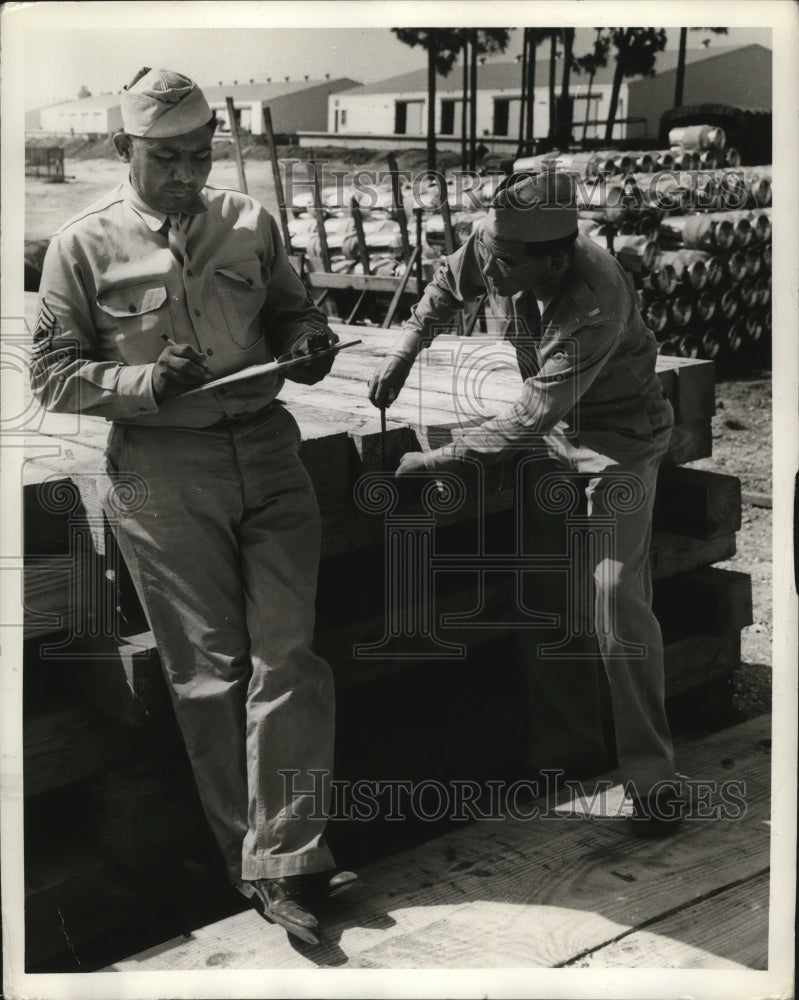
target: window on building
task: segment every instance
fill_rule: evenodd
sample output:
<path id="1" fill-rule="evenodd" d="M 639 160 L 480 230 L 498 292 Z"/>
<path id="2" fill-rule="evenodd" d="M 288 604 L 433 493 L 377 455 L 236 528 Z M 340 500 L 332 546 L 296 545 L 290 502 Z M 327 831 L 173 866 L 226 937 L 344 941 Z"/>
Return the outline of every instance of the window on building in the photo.
<path id="1" fill-rule="evenodd" d="M 443 135 L 453 135 L 460 134 L 461 130 L 461 115 L 462 101 L 457 99 L 442 99 L 441 104 L 441 114 L 440 133 Z"/>
<path id="2" fill-rule="evenodd" d="M 423 131 L 422 125 L 424 104 L 423 100 L 412 101 L 397 101 L 395 105 L 395 134 L 422 135 Z"/>
<path id="3" fill-rule="evenodd" d="M 520 119 L 521 103 L 520 98 L 495 98 L 494 103 L 493 134 L 499 136 L 512 136 L 518 134 Z"/>
<path id="4" fill-rule="evenodd" d="M 347 122 L 347 109 L 341 109 L 340 122 L 341 126 L 346 126 Z"/>
<path id="5" fill-rule="evenodd" d="M 598 123 L 601 94 L 594 93 L 590 95 L 586 94 L 574 94 L 574 106 L 573 121 L 574 133 L 577 138 L 582 138 L 584 130 L 586 138 L 598 138 L 600 135 L 600 128 Z M 603 128 L 601 134 L 605 134 Z"/>

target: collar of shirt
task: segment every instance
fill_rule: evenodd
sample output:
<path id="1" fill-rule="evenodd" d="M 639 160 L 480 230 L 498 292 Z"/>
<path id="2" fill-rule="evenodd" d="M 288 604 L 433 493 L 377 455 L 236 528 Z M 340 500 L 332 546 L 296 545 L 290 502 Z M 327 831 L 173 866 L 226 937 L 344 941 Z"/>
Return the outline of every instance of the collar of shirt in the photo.
<path id="1" fill-rule="evenodd" d="M 124 183 L 123 192 L 124 200 L 142 219 L 153 232 L 157 232 L 170 216 L 166 213 L 160 212 L 148 205 L 134 189 L 129 178 Z M 207 205 L 201 192 L 190 210 L 181 213 L 181 215 L 197 215 L 207 212 Z"/>

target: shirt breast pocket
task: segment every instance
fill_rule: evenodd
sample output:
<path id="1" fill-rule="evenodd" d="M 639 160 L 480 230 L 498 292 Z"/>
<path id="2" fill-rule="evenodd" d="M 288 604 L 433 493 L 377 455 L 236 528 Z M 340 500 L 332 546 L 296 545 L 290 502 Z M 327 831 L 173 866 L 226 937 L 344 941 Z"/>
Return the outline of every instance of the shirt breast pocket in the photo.
<path id="1" fill-rule="evenodd" d="M 268 284 L 268 270 L 258 257 L 219 265 L 214 268 L 214 285 L 231 339 L 240 349 L 248 349 L 261 339 L 262 331 L 257 319 L 266 299 Z"/>
<path id="2" fill-rule="evenodd" d="M 118 350 L 127 364 L 146 364 L 156 360 L 164 348 L 163 334 L 172 339 L 172 326 L 169 311 L 167 289 L 163 283 L 150 281 L 104 291 L 98 295 L 96 301 L 105 328 L 114 338 Z"/>

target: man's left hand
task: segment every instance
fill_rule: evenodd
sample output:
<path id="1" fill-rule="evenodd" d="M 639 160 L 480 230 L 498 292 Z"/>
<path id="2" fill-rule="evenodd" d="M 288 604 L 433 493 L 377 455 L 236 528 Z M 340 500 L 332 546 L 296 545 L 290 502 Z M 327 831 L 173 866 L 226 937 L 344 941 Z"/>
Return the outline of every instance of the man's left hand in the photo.
<path id="1" fill-rule="evenodd" d="M 291 357 L 308 356 L 308 360 L 291 366 L 284 371 L 285 378 L 298 383 L 309 385 L 315 384 L 325 378 L 331 370 L 336 357 L 334 353 L 314 355 L 338 343 L 339 338 L 332 330 L 328 329 L 314 331 L 291 350 Z"/>
<path id="2" fill-rule="evenodd" d="M 408 452 L 403 455 L 397 468 L 395 473 L 396 477 L 400 478 L 406 475 L 422 472 L 427 472 L 431 471 L 426 464 L 424 454 L 420 452 Z"/>

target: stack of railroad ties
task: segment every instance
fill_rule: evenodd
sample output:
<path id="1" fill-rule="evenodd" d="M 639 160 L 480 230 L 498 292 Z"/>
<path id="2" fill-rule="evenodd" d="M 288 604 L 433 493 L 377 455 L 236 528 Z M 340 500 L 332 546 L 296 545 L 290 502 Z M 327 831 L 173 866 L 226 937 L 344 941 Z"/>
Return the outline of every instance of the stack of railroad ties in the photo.
<path id="1" fill-rule="evenodd" d="M 385 438 L 379 415 L 366 397 L 366 382 L 395 340 L 397 331 L 338 325 L 340 339 L 362 342 L 340 353 L 330 376 L 313 388 L 287 383 L 281 394 L 303 432 L 301 451 L 321 507 L 323 528 L 315 645 L 332 665 L 337 691 L 336 777 L 344 781 L 441 781 L 503 776 L 519 754 L 524 720 L 512 640 L 526 610 L 513 601 L 517 576 L 513 471 L 501 466 L 487 473 L 482 489 L 466 476 L 462 492 L 443 479 L 444 493 L 411 483 L 406 497 L 391 472 L 404 451 L 439 445 L 462 420 L 487 418 L 518 397 L 519 377 L 511 347 L 481 337 L 440 337 L 419 359 L 403 392 L 388 412 Z M 160 669 L 156 648 L 99 508 L 106 422 L 48 413 L 25 441 L 25 525 L 24 780 L 26 827 L 26 923 L 28 960 L 55 970 L 86 969 L 100 936 L 113 934 L 115 953 L 104 952 L 106 963 L 153 943 L 134 936 L 177 908 L 182 930 L 218 919 L 230 896 L 206 831 Z M 733 556 L 742 512 L 739 480 L 683 466 L 711 454 L 715 366 L 709 361 L 663 356 L 658 359 L 659 378 L 676 414 L 676 429 L 658 484 L 651 555 L 655 585 L 655 608 L 664 631 L 666 686 L 671 721 L 718 729 L 740 659 L 741 629 L 752 622 L 750 577 L 713 565 Z M 391 802 L 381 799 L 373 822 L 348 822 L 346 798 L 330 831 L 338 856 L 359 864 L 365 852 L 384 851 L 405 824 L 386 818 Z"/>

